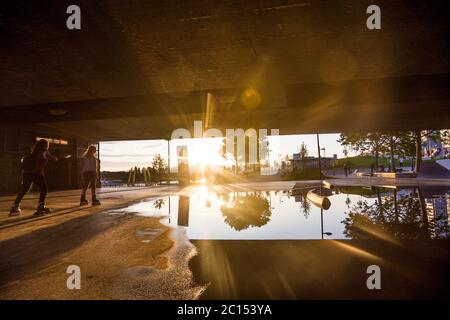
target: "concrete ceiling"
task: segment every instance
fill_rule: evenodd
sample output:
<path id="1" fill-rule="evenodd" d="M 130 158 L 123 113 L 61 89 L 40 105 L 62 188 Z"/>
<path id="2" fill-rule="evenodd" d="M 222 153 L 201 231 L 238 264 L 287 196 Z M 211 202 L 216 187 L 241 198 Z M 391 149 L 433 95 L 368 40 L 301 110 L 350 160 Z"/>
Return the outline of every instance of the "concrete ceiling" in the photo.
<path id="1" fill-rule="evenodd" d="M 105 140 L 167 138 L 175 127 L 191 127 L 194 120 L 210 119 L 209 126 L 233 128 L 240 127 L 279 128 L 282 134 L 360 130 L 383 130 L 450 127 L 449 97 L 450 71 L 450 26 L 445 1 L 377 1 L 382 11 L 382 30 L 370 31 L 366 28 L 366 8 L 373 1 L 276 1 L 272 0 L 220 1 L 121 1 L 117 0 L 75 1 L 82 9 L 82 29 L 70 31 L 66 27 L 66 8 L 73 1 L 56 1 L 35 2 L 10 0 L 0 6 L 0 42 L 4 48 L 0 52 L 0 123 L 4 125 L 19 125 L 26 123 L 59 135 L 76 135 Z M 261 98 L 261 103 L 250 108 L 240 100 L 246 87 L 254 88 Z M 214 110 L 208 110 L 206 92 L 213 93 L 216 101 Z"/>

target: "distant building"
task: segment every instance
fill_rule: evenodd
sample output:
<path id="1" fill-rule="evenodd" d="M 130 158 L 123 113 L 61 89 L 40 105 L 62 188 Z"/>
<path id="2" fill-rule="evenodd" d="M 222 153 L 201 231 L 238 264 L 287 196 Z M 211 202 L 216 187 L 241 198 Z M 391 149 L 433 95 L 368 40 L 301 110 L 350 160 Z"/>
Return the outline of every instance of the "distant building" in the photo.
<path id="1" fill-rule="evenodd" d="M 430 228 L 430 236 L 433 238 L 444 238 L 448 236 L 447 232 L 450 221 L 449 217 L 450 207 L 450 195 L 446 195 L 436 196 L 435 197 L 426 199 L 426 204 L 428 216 L 429 220 L 432 221 Z"/>
<path id="2" fill-rule="evenodd" d="M 319 159 L 316 157 L 306 157 L 306 158 L 302 160 L 300 154 L 298 153 L 294 153 L 292 159 L 288 160 L 291 162 L 291 168 L 294 170 L 301 170 L 305 168 L 319 168 Z M 336 160 L 337 160 L 337 156 L 336 154 L 332 156 L 334 157 L 321 157 L 321 165 L 322 169 L 331 168 Z"/>
<path id="3" fill-rule="evenodd" d="M 450 148 L 449 141 L 444 139 L 443 141 L 434 140 L 431 134 L 422 145 L 422 153 L 425 158 L 445 158 L 449 157 L 450 152 Z M 429 133 L 436 133 L 437 135 L 437 131 L 429 131 Z"/>

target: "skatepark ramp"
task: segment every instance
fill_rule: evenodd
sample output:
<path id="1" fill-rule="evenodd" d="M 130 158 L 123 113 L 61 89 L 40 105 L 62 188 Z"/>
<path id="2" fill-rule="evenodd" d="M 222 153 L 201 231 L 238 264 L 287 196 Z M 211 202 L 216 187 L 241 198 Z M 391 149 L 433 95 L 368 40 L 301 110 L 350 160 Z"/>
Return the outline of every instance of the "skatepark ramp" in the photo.
<path id="1" fill-rule="evenodd" d="M 435 162 L 423 162 L 420 171 L 418 178 L 450 178 L 450 170 L 448 170 L 443 166 Z"/>

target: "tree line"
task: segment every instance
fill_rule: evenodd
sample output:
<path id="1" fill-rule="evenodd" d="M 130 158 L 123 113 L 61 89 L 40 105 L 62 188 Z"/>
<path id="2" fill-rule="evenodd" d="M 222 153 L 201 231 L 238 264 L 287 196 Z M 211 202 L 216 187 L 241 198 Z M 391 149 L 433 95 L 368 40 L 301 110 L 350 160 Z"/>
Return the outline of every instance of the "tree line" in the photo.
<path id="1" fill-rule="evenodd" d="M 161 157 L 160 153 L 154 156 L 152 161 L 151 166 L 139 168 L 140 167 L 134 167 L 129 170 L 128 174 L 128 178 L 127 185 L 132 186 L 138 183 L 144 183 L 145 185 L 149 185 L 153 183 L 160 183 L 160 182 L 168 179 L 169 168 L 165 160 Z"/>
<path id="2" fill-rule="evenodd" d="M 448 141 L 450 130 L 429 130 L 425 131 L 419 130 L 414 131 L 375 132 L 369 133 L 341 133 L 338 141 L 344 148 L 344 154 L 347 154 L 349 149 L 357 152 L 361 154 L 370 154 L 374 156 L 375 160 L 374 167 L 379 168 L 379 159 L 381 155 L 389 154 L 390 158 L 390 170 L 395 173 L 395 160 L 394 155 L 401 157 L 408 157 L 415 158 L 415 171 L 419 172 L 421 167 L 422 159 L 422 145 L 430 138 L 436 141 Z"/>

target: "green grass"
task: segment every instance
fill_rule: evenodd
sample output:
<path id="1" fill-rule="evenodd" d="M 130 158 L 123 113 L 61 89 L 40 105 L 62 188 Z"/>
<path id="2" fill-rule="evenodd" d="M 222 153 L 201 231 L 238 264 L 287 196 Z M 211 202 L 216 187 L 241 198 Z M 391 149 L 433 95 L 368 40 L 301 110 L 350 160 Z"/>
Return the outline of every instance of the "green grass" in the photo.
<path id="1" fill-rule="evenodd" d="M 370 168 L 371 164 L 374 163 L 375 165 L 375 157 L 369 156 L 354 156 L 356 157 L 351 157 L 339 159 L 336 162 L 336 167 L 338 168 L 342 168 L 344 164 L 344 163 L 351 168 Z M 385 167 L 390 165 L 390 162 L 383 157 L 379 157 L 379 165 L 384 165 Z M 404 160 L 403 165 L 403 167 L 410 167 L 412 162 L 408 160 Z M 397 168 L 400 165 L 398 160 L 395 160 L 395 164 Z"/>
<path id="2" fill-rule="evenodd" d="M 306 168 L 299 172 L 295 172 L 288 175 L 284 177 L 285 179 L 290 181 L 293 180 L 319 180 L 319 172 L 318 168 Z"/>

